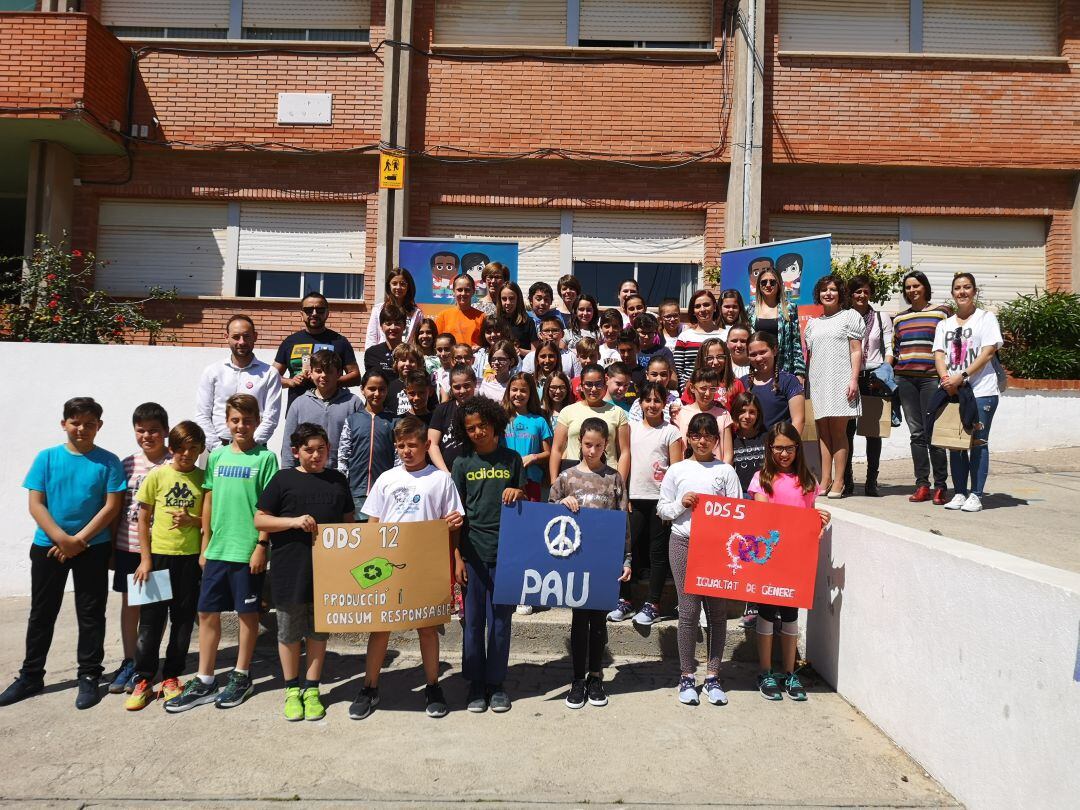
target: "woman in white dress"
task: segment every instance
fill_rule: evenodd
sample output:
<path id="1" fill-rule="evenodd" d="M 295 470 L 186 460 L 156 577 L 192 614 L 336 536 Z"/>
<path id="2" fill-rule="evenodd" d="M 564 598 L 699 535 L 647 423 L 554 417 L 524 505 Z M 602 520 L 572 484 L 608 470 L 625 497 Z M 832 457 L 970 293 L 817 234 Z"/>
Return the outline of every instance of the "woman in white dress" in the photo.
<path id="1" fill-rule="evenodd" d="M 827 498 L 842 498 L 843 479 L 849 451 L 846 429 L 848 420 L 861 414 L 858 382 L 862 361 L 862 343 L 866 325 L 858 313 L 846 308 L 846 287 L 840 279 L 830 274 L 821 278 L 814 287 L 814 301 L 823 307 L 823 316 L 810 320 L 804 332 L 808 357 L 808 386 L 819 438 L 822 466 L 822 489 L 828 491 Z"/>

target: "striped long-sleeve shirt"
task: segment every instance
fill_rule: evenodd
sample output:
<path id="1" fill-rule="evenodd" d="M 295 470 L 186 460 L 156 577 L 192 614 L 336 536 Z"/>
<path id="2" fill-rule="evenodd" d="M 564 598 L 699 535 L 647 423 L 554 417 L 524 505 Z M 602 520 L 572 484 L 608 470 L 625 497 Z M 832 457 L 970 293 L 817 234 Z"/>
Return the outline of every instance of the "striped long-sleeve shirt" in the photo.
<path id="1" fill-rule="evenodd" d="M 894 372 L 898 376 L 919 377 L 937 377 L 933 353 L 934 336 L 937 325 L 949 316 L 949 309 L 944 306 L 916 311 L 909 309 L 899 313 L 893 317 L 893 338 L 895 363 Z"/>

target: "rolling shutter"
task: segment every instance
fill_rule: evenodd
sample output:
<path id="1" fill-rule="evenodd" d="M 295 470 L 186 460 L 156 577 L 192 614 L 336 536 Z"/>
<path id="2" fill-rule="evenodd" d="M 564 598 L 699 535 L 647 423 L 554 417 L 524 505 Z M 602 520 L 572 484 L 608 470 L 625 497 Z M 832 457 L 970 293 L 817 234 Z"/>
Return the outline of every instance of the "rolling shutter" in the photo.
<path id="1" fill-rule="evenodd" d="M 102 0 L 101 21 L 104 25 L 114 27 L 141 28 L 229 28 L 230 0 L 185 0 L 181 2 L 167 2 L 163 0 Z"/>
<path id="2" fill-rule="evenodd" d="M 961 53 L 1056 56 L 1059 52 L 1057 30 L 1058 0 L 1027 0 L 1020 2 L 1013 0 L 924 0 L 923 51 L 929 53 Z"/>
<path id="3" fill-rule="evenodd" d="M 144 295 L 151 286 L 176 287 L 181 296 L 221 295 L 226 258 L 227 203 L 106 200 L 100 204 L 97 246 L 97 258 L 108 263 L 98 270 L 95 281 L 97 287 L 116 295 Z"/>
<path id="4" fill-rule="evenodd" d="M 431 210 L 430 233 L 431 237 L 514 240 L 518 242 L 518 283 L 527 297 L 529 285 L 543 280 L 553 286 L 560 274 L 560 247 L 561 215 L 558 209 L 502 208 L 449 206 L 434 206 Z"/>
<path id="5" fill-rule="evenodd" d="M 566 0 L 438 0 L 435 10 L 435 41 L 442 44 L 485 45 L 566 45 Z"/>
<path id="6" fill-rule="evenodd" d="M 363 273 L 366 244 L 365 209 L 363 205 L 334 204 L 242 203 L 240 210 L 240 229 L 238 265 L 241 270 L 303 270 L 309 272 Z"/>
<path id="7" fill-rule="evenodd" d="M 291 0 L 243 0 L 242 24 L 244 28 L 329 29 L 370 29 L 370 0 L 321 0 L 313 3 L 299 4 Z"/>
<path id="8" fill-rule="evenodd" d="M 769 217 L 770 240 L 777 241 L 832 233 L 831 254 L 833 259 L 843 261 L 853 256 L 882 252 L 882 262 L 895 266 L 899 265 L 899 221 L 897 217 L 795 215 Z"/>
<path id="9" fill-rule="evenodd" d="M 1044 287 L 1046 278 L 1045 253 L 1046 224 L 1044 220 L 1035 218 L 1004 218 L 912 217 L 912 257 L 914 267 L 927 275 L 933 289 L 935 301 L 946 300 L 954 273 L 972 272 L 980 289 L 980 299 L 986 303 L 1001 303 Z"/>
<path id="10" fill-rule="evenodd" d="M 780 49 L 790 51 L 903 53 L 909 51 L 909 0 L 780 0 Z"/>
<path id="11" fill-rule="evenodd" d="M 698 42 L 709 42 L 713 41 L 712 26 L 712 3 L 708 0 L 670 0 L 660 3 L 653 0 L 580 0 L 580 40 Z"/>
<path id="12" fill-rule="evenodd" d="M 705 213 L 689 212 L 650 212 L 590 211 L 574 211 L 573 220 L 573 260 L 580 261 L 675 263 L 702 263 L 704 258 Z"/>

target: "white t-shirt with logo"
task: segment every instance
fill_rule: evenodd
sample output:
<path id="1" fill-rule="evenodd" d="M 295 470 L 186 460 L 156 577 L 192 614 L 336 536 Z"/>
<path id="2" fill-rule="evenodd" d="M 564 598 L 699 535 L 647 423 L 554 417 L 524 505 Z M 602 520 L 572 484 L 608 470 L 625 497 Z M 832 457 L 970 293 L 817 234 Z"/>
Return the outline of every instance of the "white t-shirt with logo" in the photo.
<path id="1" fill-rule="evenodd" d="M 363 506 L 364 513 L 383 522 L 416 522 L 441 519 L 455 511 L 464 514 L 464 508 L 450 475 L 429 464 L 424 469 L 409 473 L 404 467 L 396 467 L 383 473 L 371 489 Z"/>
<path id="2" fill-rule="evenodd" d="M 933 349 L 944 352 L 949 375 L 959 374 L 974 362 L 984 347 L 990 346 L 1001 347 L 1003 340 L 998 322 L 994 314 L 984 310 L 976 310 L 961 327 L 955 314 L 936 325 Z M 968 378 L 975 397 L 987 397 L 1000 395 L 996 373 L 992 361 Z"/>
<path id="3" fill-rule="evenodd" d="M 659 499 L 660 485 L 670 465 L 669 446 L 681 438 L 680 430 L 667 422 L 655 428 L 642 421 L 630 423 L 631 467 L 629 481 L 629 497 L 633 499 L 654 500 Z"/>

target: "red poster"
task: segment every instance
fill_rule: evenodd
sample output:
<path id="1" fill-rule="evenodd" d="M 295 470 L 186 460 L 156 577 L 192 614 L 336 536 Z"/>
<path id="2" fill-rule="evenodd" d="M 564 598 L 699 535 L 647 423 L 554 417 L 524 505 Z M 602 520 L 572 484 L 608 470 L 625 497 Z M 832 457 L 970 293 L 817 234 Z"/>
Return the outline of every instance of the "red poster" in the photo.
<path id="1" fill-rule="evenodd" d="M 744 601 L 805 608 L 812 607 L 819 547 L 820 517 L 816 510 L 744 500 L 701 495 L 692 514 L 691 531 L 685 586 L 686 592 Z"/>
<path id="2" fill-rule="evenodd" d="M 797 308 L 799 324 L 799 330 L 801 345 L 804 361 L 805 362 L 807 358 L 807 353 L 805 335 L 806 326 L 809 320 L 823 316 L 823 306 L 814 304 L 808 305 L 799 305 Z"/>

